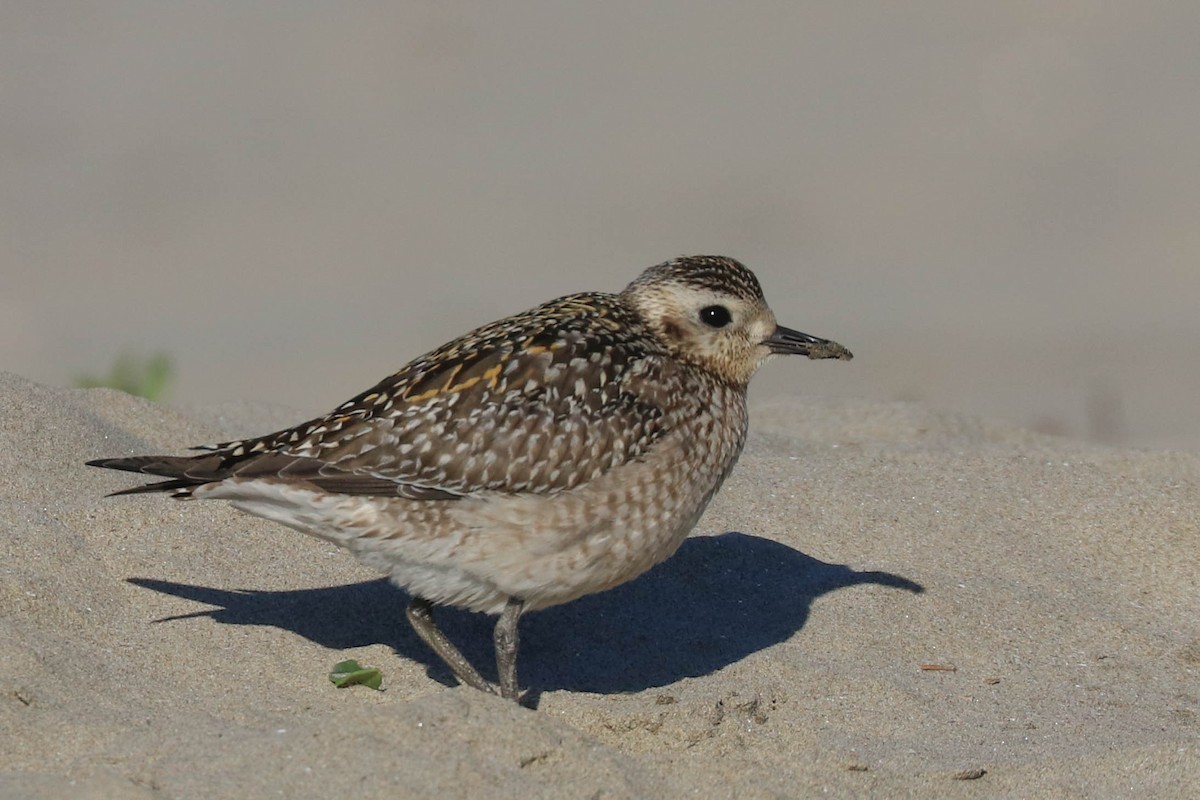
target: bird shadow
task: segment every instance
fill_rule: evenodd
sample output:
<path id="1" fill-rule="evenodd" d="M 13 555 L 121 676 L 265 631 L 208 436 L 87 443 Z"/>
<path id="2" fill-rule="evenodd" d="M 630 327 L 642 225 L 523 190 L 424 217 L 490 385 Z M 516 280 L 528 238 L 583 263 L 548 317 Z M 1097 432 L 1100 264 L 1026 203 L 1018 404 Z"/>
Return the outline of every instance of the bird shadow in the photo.
<path id="1" fill-rule="evenodd" d="M 855 570 L 845 565 L 824 562 L 778 542 L 739 532 L 688 539 L 674 556 L 628 584 L 523 618 L 520 673 L 522 683 L 542 691 L 559 689 L 607 694 L 644 690 L 711 673 L 750 654 L 790 638 L 806 624 L 814 599 L 831 591 L 861 584 L 874 584 L 921 593 L 923 586 L 895 573 Z M 219 607 L 155 620 L 160 623 L 207 616 L 222 624 L 270 626 L 288 630 L 333 650 L 385 644 L 406 658 L 425 664 L 431 678 L 453 685 L 452 674 L 407 625 L 403 612 L 409 597 L 384 579 L 326 588 L 280 591 L 230 590 L 144 578 L 128 578 L 133 585 Z M 453 608 L 438 608 L 435 613 L 438 624 L 485 676 L 495 676 L 491 633 L 494 618 Z"/>

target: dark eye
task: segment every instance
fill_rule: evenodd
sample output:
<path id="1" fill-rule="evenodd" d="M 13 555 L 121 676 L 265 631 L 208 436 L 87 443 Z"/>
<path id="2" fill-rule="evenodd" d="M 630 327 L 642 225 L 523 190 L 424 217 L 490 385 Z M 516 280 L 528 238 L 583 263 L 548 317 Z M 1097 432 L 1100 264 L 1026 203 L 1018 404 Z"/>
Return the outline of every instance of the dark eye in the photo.
<path id="1" fill-rule="evenodd" d="M 731 322 L 731 315 L 729 311 L 726 307 L 718 305 L 714 305 L 703 308 L 700 312 L 700 318 L 703 323 L 713 328 L 722 328 Z"/>

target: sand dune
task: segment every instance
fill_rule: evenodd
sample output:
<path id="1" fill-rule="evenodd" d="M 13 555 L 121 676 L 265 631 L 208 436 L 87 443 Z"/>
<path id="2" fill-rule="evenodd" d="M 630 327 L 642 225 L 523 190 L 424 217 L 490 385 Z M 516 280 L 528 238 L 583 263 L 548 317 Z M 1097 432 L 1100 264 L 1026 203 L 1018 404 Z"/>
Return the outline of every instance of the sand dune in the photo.
<path id="1" fill-rule="evenodd" d="M 0 795 L 7 797 L 555 797 L 1034 796 L 1045 797 L 1200 797 L 1200 457 L 1105 449 L 911 405 L 777 401 L 754 410 L 751 443 L 729 483 L 677 556 L 630 585 L 525 619 L 521 682 L 540 691 L 536 713 L 457 686 L 403 620 L 404 595 L 329 546 L 214 503 L 182 503 L 159 497 L 103 498 L 130 478 L 82 467 L 86 458 L 182 448 L 299 421 L 280 410 L 243 406 L 184 413 L 111 391 L 49 388 L 0 374 L 0 452 L 7 454 L 0 504 Z M 445 629 L 481 665 L 490 652 L 488 619 L 446 609 Z M 325 674 L 346 657 L 383 669 L 385 691 L 334 688 Z"/>

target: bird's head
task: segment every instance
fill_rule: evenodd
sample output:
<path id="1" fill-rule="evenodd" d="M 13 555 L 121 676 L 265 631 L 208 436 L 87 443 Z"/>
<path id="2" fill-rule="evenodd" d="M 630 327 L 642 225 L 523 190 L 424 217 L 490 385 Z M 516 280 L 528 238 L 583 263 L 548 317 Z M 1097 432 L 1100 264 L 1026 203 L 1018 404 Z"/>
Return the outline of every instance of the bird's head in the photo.
<path id="1" fill-rule="evenodd" d="M 839 344 L 778 325 L 764 298 L 760 284 L 752 272 L 736 260 L 721 256 L 690 256 L 676 259 L 647 269 L 621 293 L 623 300 L 636 309 L 649 328 L 677 358 L 697 365 L 736 385 L 745 385 L 768 356 L 779 354 L 798 354 L 816 358 L 851 358 L 851 353 Z"/>

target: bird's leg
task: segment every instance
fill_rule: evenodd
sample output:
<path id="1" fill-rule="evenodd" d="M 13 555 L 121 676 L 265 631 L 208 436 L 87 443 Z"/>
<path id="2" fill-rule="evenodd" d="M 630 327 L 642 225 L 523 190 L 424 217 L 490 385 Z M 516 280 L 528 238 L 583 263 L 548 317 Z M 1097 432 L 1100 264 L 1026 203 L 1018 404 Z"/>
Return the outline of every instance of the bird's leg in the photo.
<path id="1" fill-rule="evenodd" d="M 485 679 L 480 674 L 435 624 L 431 612 L 432 604 L 424 598 L 414 597 L 406 610 L 406 617 L 418 635 L 450 668 L 460 682 L 482 691 L 496 694 L 496 688 Z"/>
<path id="2" fill-rule="evenodd" d="M 514 598 L 509 598 L 494 628 L 494 639 L 501 697 L 520 702 L 516 665 L 519 642 L 518 623 L 524 607 L 524 601 Z"/>

